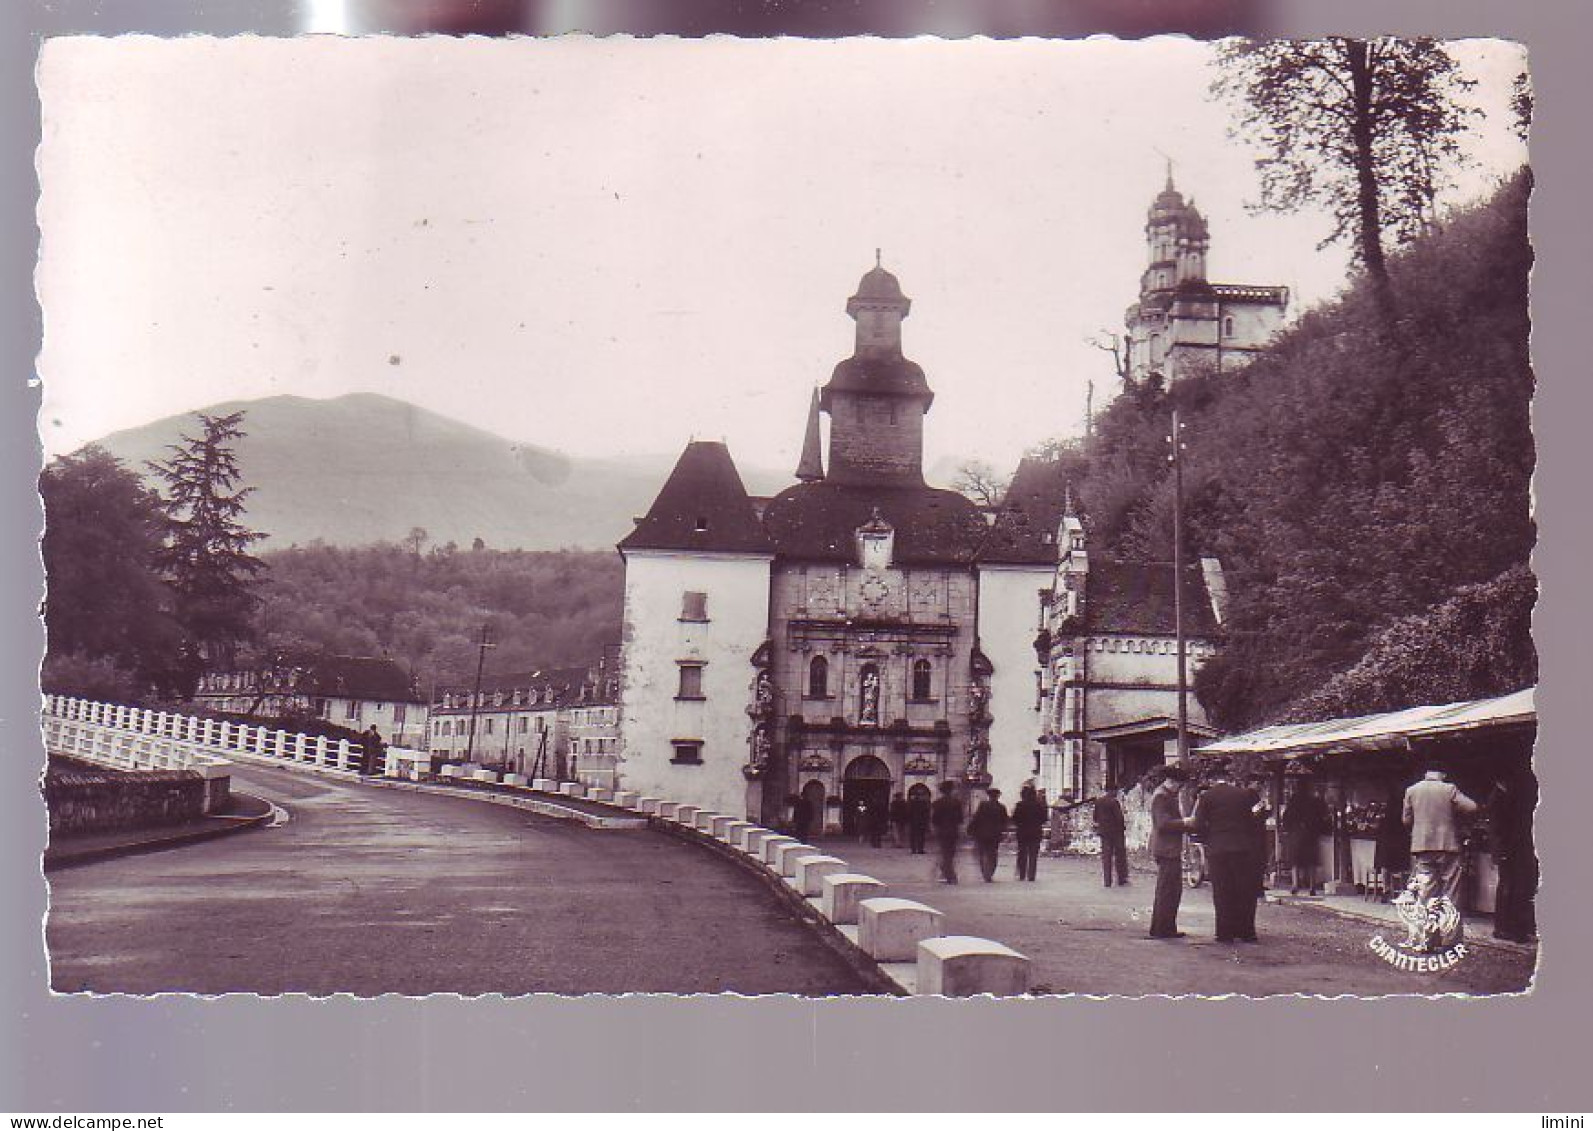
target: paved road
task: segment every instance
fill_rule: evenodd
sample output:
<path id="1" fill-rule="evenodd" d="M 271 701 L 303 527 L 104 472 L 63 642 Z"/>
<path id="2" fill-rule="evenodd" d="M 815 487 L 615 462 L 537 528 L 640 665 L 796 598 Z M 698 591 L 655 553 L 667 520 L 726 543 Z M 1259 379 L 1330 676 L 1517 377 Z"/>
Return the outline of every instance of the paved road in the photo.
<path id="1" fill-rule="evenodd" d="M 858 977 L 752 877 L 701 849 L 652 831 L 598 831 L 484 803 L 364 786 L 252 765 L 235 774 L 237 789 L 270 798 L 293 814 L 289 824 L 197 845 L 54 872 L 46 931 L 56 991 L 334 994 L 715 992 L 820 994 L 864 992 Z"/>
<path id="2" fill-rule="evenodd" d="M 947 932 L 979 935 L 1003 941 L 1032 958 L 1034 983 L 1056 992 L 1119 995 L 1180 994 L 1269 996 L 1283 994 L 1358 995 L 1520 992 L 1530 983 L 1536 957 L 1529 950 L 1476 947 L 1460 964 L 1439 974 L 1398 971 L 1380 960 L 1367 945 L 1375 934 L 1398 940 L 1404 933 L 1391 926 L 1337 916 L 1317 907 L 1265 904 L 1258 909 L 1259 945 L 1220 944 L 1213 939 L 1215 920 L 1210 885 L 1185 891 L 1179 919 L 1186 940 L 1146 939 L 1155 875 L 1136 871 L 1128 888 L 1103 888 L 1098 857 L 1042 857 L 1036 883 L 1017 883 L 1013 851 L 1002 853 L 995 883 L 985 885 L 967 848 L 958 860 L 961 882 L 953 888 L 931 877 L 933 855 L 913 856 L 900 849 L 861 846 L 853 839 L 827 838 L 817 843 L 858 870 L 887 882 L 891 894 L 919 900 L 945 912 Z"/>

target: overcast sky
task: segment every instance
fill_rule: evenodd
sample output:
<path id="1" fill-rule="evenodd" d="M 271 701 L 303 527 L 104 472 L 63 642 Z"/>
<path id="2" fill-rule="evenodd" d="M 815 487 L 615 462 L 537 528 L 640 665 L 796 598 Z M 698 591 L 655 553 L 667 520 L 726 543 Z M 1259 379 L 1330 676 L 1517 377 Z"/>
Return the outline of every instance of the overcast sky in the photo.
<path id="1" fill-rule="evenodd" d="M 517 439 L 581 455 L 675 452 L 691 437 L 725 439 L 744 464 L 795 466 L 810 391 L 853 346 L 844 304 L 879 249 L 913 301 L 903 340 L 938 395 L 927 426 L 928 461 L 980 457 L 1006 468 L 1038 440 L 1079 431 L 1090 378 L 1100 406 L 1115 388 L 1109 358 L 1087 340 L 1119 328 L 1145 262 L 1143 218 L 1172 158 L 1177 184 L 1209 217 L 1213 281 L 1289 285 L 1295 312 L 1330 297 L 1345 279 L 1345 252 L 1315 250 L 1329 226 L 1321 215 L 1253 216 L 1253 154 L 1226 138 L 1227 110 L 1207 98 L 1209 47 L 1188 42 L 465 40 L 55 40 L 44 49 L 40 294 L 45 313 L 43 442 L 52 455 L 128 426 L 235 398 L 382 392 Z M 1522 57 L 1514 46 L 1464 44 L 1478 102 L 1493 111 L 1468 144 L 1476 160 L 1455 197 L 1474 198 L 1523 161 L 1503 108 Z"/>

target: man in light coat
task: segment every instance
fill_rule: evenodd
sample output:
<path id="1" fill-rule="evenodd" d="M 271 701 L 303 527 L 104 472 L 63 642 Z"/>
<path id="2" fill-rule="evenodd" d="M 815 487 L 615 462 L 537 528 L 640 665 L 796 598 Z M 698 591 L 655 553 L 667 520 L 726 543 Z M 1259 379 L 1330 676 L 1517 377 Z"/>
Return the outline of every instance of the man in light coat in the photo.
<path id="1" fill-rule="evenodd" d="M 1403 822 L 1410 830 L 1413 871 L 1423 873 L 1427 881 L 1424 886 L 1430 900 L 1443 896 L 1453 902 L 1460 883 L 1462 870 L 1462 840 L 1459 828 L 1459 815 L 1474 813 L 1479 805 L 1446 779 L 1444 771 L 1437 767 L 1429 767 L 1422 778 L 1406 790 L 1403 805 Z"/>

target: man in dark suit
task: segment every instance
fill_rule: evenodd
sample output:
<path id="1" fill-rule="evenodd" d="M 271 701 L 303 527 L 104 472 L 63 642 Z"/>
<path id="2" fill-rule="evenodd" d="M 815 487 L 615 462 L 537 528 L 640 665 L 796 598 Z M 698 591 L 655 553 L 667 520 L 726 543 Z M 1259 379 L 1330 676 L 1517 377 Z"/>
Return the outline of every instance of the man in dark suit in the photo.
<path id="1" fill-rule="evenodd" d="M 1094 802 L 1092 815 L 1094 824 L 1100 839 L 1104 886 L 1109 887 L 1113 884 L 1114 865 L 1118 885 L 1127 885 L 1128 881 L 1125 817 L 1116 789 L 1109 789 Z"/>
<path id="2" fill-rule="evenodd" d="M 1223 766 L 1215 775 L 1215 783 L 1200 796 L 1191 819 L 1192 827 L 1202 838 L 1213 889 L 1213 899 L 1216 915 L 1216 937 L 1219 942 L 1256 942 L 1255 917 L 1257 904 L 1255 878 L 1256 824 L 1255 811 L 1261 801 L 1254 791 L 1234 784 L 1229 769 Z"/>
<path id="3" fill-rule="evenodd" d="M 955 859 L 964 821 L 964 808 L 958 796 L 956 782 L 946 781 L 941 784 L 941 796 L 934 801 L 931 810 L 931 820 L 939 850 L 939 873 L 944 882 L 954 884 L 958 883 L 955 867 Z"/>
<path id="4" fill-rule="evenodd" d="M 1171 766 L 1164 771 L 1151 799 L 1152 832 L 1148 847 L 1158 869 L 1152 917 L 1149 933 L 1150 938 L 1183 938 L 1185 933 L 1177 929 L 1177 917 L 1182 891 L 1182 860 L 1186 822 L 1181 813 L 1179 793 L 1189 776 L 1180 766 Z"/>

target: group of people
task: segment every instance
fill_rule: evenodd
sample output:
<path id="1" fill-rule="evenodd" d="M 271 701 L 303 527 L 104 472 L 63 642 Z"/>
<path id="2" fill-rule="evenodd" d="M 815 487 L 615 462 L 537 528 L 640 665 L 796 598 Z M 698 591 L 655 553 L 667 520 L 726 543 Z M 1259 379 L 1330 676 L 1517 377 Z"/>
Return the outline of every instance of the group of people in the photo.
<path id="1" fill-rule="evenodd" d="M 1161 767 L 1145 785 L 1151 789 L 1149 850 L 1157 870 L 1149 938 L 1184 938 L 1177 921 L 1184 883 L 1185 837 L 1193 833 L 1201 841 L 1216 914 L 1215 937 L 1225 943 L 1257 943 L 1256 909 L 1265 892 L 1271 811 L 1265 799 L 1264 780 L 1239 781 L 1236 766 L 1212 766 L 1191 812 L 1185 814 L 1182 795 L 1193 779 L 1181 765 Z M 924 855 L 931 833 L 937 846 L 936 874 L 944 883 L 957 884 L 956 858 L 964 835 L 971 841 L 983 880 L 994 881 L 1000 846 L 1009 828 L 1016 834 L 1018 880 L 1034 881 L 1049 811 L 1033 785 L 1026 785 L 1010 813 L 993 787 L 968 815 L 957 782 L 945 781 L 933 802 L 923 791 L 910 798 L 898 792 L 887 805 L 858 805 L 858 833 L 877 847 L 892 829 L 896 846 Z M 1402 797 L 1391 818 L 1400 824 L 1423 899 L 1454 898 L 1461 874 L 1460 818 L 1479 807 L 1433 766 Z M 1531 903 L 1536 884 L 1536 857 L 1530 846 L 1532 791 L 1503 778 L 1488 806 L 1493 822 L 1493 848 L 1500 875 L 1495 932 L 1498 937 L 1526 942 L 1534 932 Z M 1292 893 L 1320 894 L 1319 845 L 1334 830 L 1331 813 L 1309 777 L 1300 777 L 1277 818 L 1284 855 L 1292 871 Z M 1093 803 L 1092 817 L 1100 839 L 1103 882 L 1106 887 L 1129 884 L 1127 824 L 1120 794 L 1136 786 L 1109 790 Z M 806 840 L 816 815 L 806 797 L 792 796 L 793 832 Z"/>

